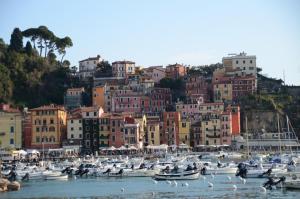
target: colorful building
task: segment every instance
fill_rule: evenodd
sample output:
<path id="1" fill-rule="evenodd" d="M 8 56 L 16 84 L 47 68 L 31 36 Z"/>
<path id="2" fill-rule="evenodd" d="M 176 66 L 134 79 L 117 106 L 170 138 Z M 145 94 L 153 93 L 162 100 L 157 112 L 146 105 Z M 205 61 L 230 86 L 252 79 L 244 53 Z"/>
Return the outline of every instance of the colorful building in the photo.
<path id="1" fill-rule="evenodd" d="M 83 133 L 82 114 L 81 109 L 79 108 L 68 114 L 67 119 L 67 134 L 68 144 L 70 145 L 74 145 L 81 146 L 82 144 Z"/>
<path id="2" fill-rule="evenodd" d="M 179 123 L 179 144 L 183 144 L 190 145 L 190 138 L 191 122 L 188 120 L 181 120 Z"/>
<path id="3" fill-rule="evenodd" d="M 203 119 L 201 122 L 201 132 L 203 140 L 203 143 L 200 144 L 209 145 L 220 145 L 221 143 L 221 139 L 220 141 L 221 135 L 221 127 L 220 116 L 217 112 L 216 114 L 207 114 Z"/>
<path id="4" fill-rule="evenodd" d="M 93 94 L 92 92 L 93 99 L 92 97 L 93 101 L 92 99 L 93 103 L 93 107 L 94 106 L 102 107 L 105 111 L 105 95 L 106 85 L 99 85 L 101 86 L 97 86 L 93 88 Z"/>
<path id="5" fill-rule="evenodd" d="M 210 85 L 203 76 L 195 75 L 189 75 L 191 76 L 187 76 L 184 78 L 185 84 L 185 90 L 187 98 L 187 100 L 191 102 L 192 103 L 197 103 L 197 102 L 200 97 L 206 102 L 210 101 L 209 88 Z"/>
<path id="6" fill-rule="evenodd" d="M 179 124 L 181 120 L 180 113 L 178 112 L 163 112 L 163 125 L 162 140 L 163 144 L 172 145 L 177 145 L 177 147 L 180 143 L 179 138 Z"/>
<path id="7" fill-rule="evenodd" d="M 21 112 L 17 109 L 11 108 L 10 105 L 6 104 L 0 104 L 0 148 L 5 148 L 20 149 L 22 146 L 22 116 Z"/>
<path id="8" fill-rule="evenodd" d="M 66 111 L 63 106 L 51 104 L 35 108 L 30 110 L 31 114 L 32 130 L 32 134 L 31 147 L 34 148 L 47 150 L 48 149 L 59 148 L 62 146 L 62 142 L 66 139 L 66 123 L 67 115 Z"/>
<path id="9" fill-rule="evenodd" d="M 160 117 L 158 116 L 147 116 L 147 121 L 145 138 L 145 145 L 153 145 L 157 146 L 161 144 L 160 139 Z"/>
<path id="10" fill-rule="evenodd" d="M 124 118 L 123 127 L 123 136 L 124 142 L 123 140 L 123 145 L 128 147 L 129 146 L 134 146 L 138 148 L 142 148 L 143 147 L 143 143 L 141 139 L 140 138 L 140 132 L 139 123 L 135 121 L 136 120 L 132 117 L 126 117 Z"/>
<path id="11" fill-rule="evenodd" d="M 84 154 L 95 154 L 98 152 L 99 148 L 99 119 L 103 113 L 103 109 L 100 107 L 95 106 L 93 107 L 83 107 L 81 108 L 82 116 L 83 120 L 82 121 L 83 132 L 82 147 L 81 152 Z"/>
<path id="12" fill-rule="evenodd" d="M 118 77 L 127 78 L 128 75 L 136 73 L 135 72 L 135 62 L 129 61 L 117 61 L 112 63 L 112 73 L 114 77 Z"/>
<path id="13" fill-rule="evenodd" d="M 177 79 L 182 77 L 186 75 L 187 73 L 187 68 L 184 66 L 176 63 L 176 64 L 166 66 L 165 73 L 166 73 L 166 77 L 168 78 Z"/>
<path id="14" fill-rule="evenodd" d="M 101 148 L 105 147 L 109 147 L 109 139 L 111 130 L 110 125 L 110 120 L 111 114 L 109 113 L 103 113 L 99 119 L 99 133 L 100 131 L 99 138 L 99 147 Z"/>

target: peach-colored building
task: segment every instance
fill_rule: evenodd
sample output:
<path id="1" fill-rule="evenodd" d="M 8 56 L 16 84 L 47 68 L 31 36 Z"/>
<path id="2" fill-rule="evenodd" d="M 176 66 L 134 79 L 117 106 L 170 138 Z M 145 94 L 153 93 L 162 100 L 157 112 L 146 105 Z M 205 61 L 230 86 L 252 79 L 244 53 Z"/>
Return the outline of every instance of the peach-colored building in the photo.
<path id="1" fill-rule="evenodd" d="M 155 83 L 159 83 L 161 79 L 163 79 L 166 75 L 165 68 L 164 68 L 161 66 L 150 66 L 150 67 L 143 69 L 145 75 L 149 77 L 154 80 Z"/>
<path id="2" fill-rule="evenodd" d="M 203 76 L 195 75 L 191 75 L 193 76 L 189 76 L 185 77 L 185 85 L 186 95 L 189 101 L 195 103 L 196 103 L 199 98 L 202 97 L 205 102 L 210 101 L 209 90 L 209 85 Z"/>
<path id="3" fill-rule="evenodd" d="M 161 140 L 163 144 L 172 145 L 178 145 L 180 144 L 179 135 L 179 124 L 181 120 L 180 113 L 178 112 L 163 112 L 163 120 L 164 124 L 163 125 L 162 140 Z"/>

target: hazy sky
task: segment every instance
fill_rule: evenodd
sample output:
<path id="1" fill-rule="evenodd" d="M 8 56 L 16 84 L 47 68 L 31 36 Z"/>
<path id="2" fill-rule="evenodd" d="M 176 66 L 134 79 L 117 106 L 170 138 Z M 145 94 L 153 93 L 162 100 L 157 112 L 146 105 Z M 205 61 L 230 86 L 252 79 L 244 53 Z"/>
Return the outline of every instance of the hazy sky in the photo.
<path id="1" fill-rule="evenodd" d="M 13 29 L 18 26 L 21 30 L 41 25 L 45 25 L 59 37 L 68 36 L 72 38 L 74 46 L 67 50 L 66 59 L 70 60 L 72 65 L 78 65 L 79 60 L 99 54 L 105 59 L 111 62 L 118 60 L 131 60 L 142 66 L 157 65 L 165 65 L 173 63 L 183 63 L 189 65 L 200 65 L 221 62 L 222 57 L 230 53 L 237 53 L 244 51 L 251 55 L 257 55 L 257 65 L 263 69 L 263 73 L 267 74 L 271 77 L 282 78 L 284 69 L 287 83 L 300 85 L 300 0 L 253 0 L 249 1 L 217 0 L 202 1 L 198 0 L 153 0 L 149 1 L 143 0 L 118 0 L 97 1 L 87 0 L 83 1 L 67 0 L 36 1 L 0 0 L 0 37 L 8 43 Z"/>

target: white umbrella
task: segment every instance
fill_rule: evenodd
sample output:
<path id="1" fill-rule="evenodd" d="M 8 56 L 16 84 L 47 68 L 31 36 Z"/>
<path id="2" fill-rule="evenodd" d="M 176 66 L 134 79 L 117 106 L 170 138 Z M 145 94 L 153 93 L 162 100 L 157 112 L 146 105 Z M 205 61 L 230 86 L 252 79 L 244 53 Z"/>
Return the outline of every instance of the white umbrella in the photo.
<path id="1" fill-rule="evenodd" d="M 124 146 L 120 146 L 122 147 L 117 148 L 117 150 L 126 150 L 128 149 Z"/>
<path id="2" fill-rule="evenodd" d="M 106 150 L 110 150 L 111 151 L 117 149 L 113 146 L 110 147 Z"/>
<path id="3" fill-rule="evenodd" d="M 21 155 L 25 155 L 23 156 L 27 155 L 27 152 L 23 150 L 20 150 L 19 153 Z"/>
<path id="4" fill-rule="evenodd" d="M 132 150 L 137 150 L 137 148 L 133 146 L 130 146 L 129 149 Z"/>

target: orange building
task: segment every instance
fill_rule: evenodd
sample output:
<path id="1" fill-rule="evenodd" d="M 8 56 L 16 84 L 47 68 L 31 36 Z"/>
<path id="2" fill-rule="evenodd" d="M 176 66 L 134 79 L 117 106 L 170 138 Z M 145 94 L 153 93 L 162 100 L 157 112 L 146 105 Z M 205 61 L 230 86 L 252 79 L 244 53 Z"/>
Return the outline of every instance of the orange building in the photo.
<path id="1" fill-rule="evenodd" d="M 232 135 L 235 136 L 240 135 L 240 129 L 241 131 L 240 124 L 240 107 L 238 106 L 229 106 L 228 105 L 227 110 L 231 112 L 232 118 Z"/>
<path id="2" fill-rule="evenodd" d="M 169 65 L 167 66 L 165 71 L 167 79 L 168 78 L 177 79 L 186 75 L 187 73 L 186 67 L 182 65 L 175 63 L 177 64 L 171 65 Z"/>
<path id="3" fill-rule="evenodd" d="M 102 86 L 97 86 L 93 88 L 93 106 L 95 106 L 102 107 L 105 111 L 105 89 L 106 85 L 100 85 Z"/>

